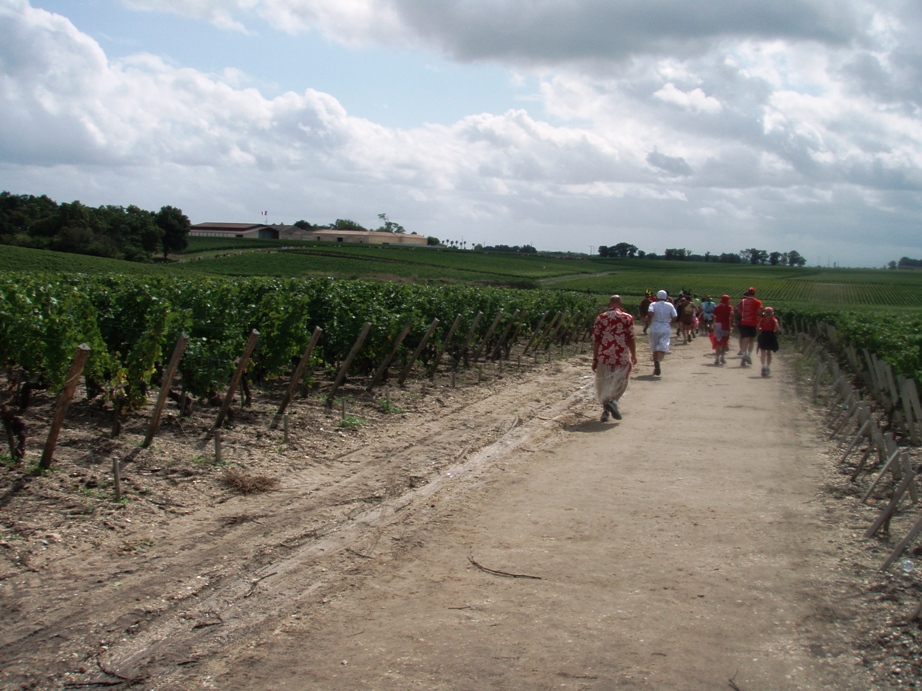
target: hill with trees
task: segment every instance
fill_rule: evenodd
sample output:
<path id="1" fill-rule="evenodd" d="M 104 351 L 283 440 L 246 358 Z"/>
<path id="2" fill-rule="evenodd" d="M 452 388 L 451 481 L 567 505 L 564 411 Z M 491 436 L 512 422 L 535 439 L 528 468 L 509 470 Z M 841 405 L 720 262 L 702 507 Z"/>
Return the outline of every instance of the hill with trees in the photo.
<path id="1" fill-rule="evenodd" d="M 149 261 L 157 254 L 165 255 L 185 248 L 191 223 L 181 210 L 170 206 L 164 206 L 157 212 L 148 211 L 133 205 L 126 207 L 111 205 L 89 207 L 77 201 L 59 204 L 45 195 L 14 195 L 5 191 L 0 194 L 0 243 L 36 249 L 43 249 L 133 261 Z"/>

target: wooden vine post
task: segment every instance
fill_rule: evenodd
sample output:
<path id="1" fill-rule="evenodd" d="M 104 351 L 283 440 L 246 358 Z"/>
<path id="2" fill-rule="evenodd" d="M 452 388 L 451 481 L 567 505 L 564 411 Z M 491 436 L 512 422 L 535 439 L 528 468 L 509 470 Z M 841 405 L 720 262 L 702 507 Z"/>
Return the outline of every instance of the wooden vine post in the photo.
<path id="1" fill-rule="evenodd" d="M 337 392 L 345 378 L 349 368 L 364 342 L 372 326 L 372 322 L 366 322 L 355 343 L 350 351 L 339 372 L 332 388 L 328 396 L 327 402 L 328 406 L 331 406 Z"/>
<path id="2" fill-rule="evenodd" d="M 532 347 L 536 354 L 541 344 L 550 332 L 556 325 L 559 319 L 563 316 L 563 312 L 558 312 L 538 338 L 534 342 Z"/>
<path id="3" fill-rule="evenodd" d="M 398 336 L 390 353 L 381 364 L 375 373 L 372 380 L 366 388 L 366 391 L 370 393 L 373 388 L 377 385 L 386 372 L 403 342 L 409 333 L 413 325 L 412 322 L 405 326 Z"/>
<path id="4" fill-rule="evenodd" d="M 243 355 L 240 359 L 238 366 L 229 386 L 219 413 L 212 430 L 218 429 L 223 422 L 230 408 L 235 393 L 258 341 L 259 337 L 259 332 L 254 328 L 250 335 Z"/>
<path id="5" fill-rule="evenodd" d="M 483 311 L 478 311 L 475 316 L 462 347 L 458 358 L 453 365 L 453 370 L 457 369 L 462 359 L 466 358 L 466 356 L 477 327 L 483 316 Z"/>
<path id="6" fill-rule="evenodd" d="M 504 313 L 504 309 L 500 309 L 479 346 L 472 360 L 474 364 L 478 361 L 483 350 L 492 336 L 500 321 Z"/>
<path id="7" fill-rule="evenodd" d="M 546 319 L 550 312 L 549 311 L 545 311 L 540 320 L 537 327 L 534 330 L 529 340 L 526 344 L 522 352 L 523 357 L 526 354 L 534 342 L 537 336 L 541 331 Z"/>
<path id="8" fill-rule="evenodd" d="M 322 333 L 321 327 L 315 327 L 311 339 L 302 356 L 292 376 L 289 386 L 277 411 L 270 425 L 270 429 L 276 429 L 288 406 L 292 401 L 295 392 L 303 376 L 304 371 L 309 363 L 312 353 Z"/>
<path id="9" fill-rule="evenodd" d="M 403 371 L 398 381 L 398 385 L 402 387 L 413 366 L 439 323 L 439 319 L 435 318 L 429 327 L 423 338 Z"/>
<path id="10" fill-rule="evenodd" d="M 162 380 L 160 390 L 153 414 L 144 440 L 142 444 L 142 448 L 148 448 L 151 444 L 160 424 L 161 418 L 181 356 L 189 340 L 189 336 L 183 332 L 178 339 L 169 363 Z"/>
<path id="11" fill-rule="evenodd" d="M 90 353 L 89 345 L 81 344 L 77 348 L 65 381 L 64 386 L 58 397 L 50 430 L 39 465 L 40 471 L 48 470 L 51 466 L 55 449 L 59 434 L 77 386 L 78 382 Z"/>
<path id="12" fill-rule="evenodd" d="M 493 359 L 498 359 L 502 362 L 502 348 L 512 329 L 515 325 L 520 314 L 520 310 L 516 310 L 500 337 L 492 352 Z"/>
<path id="13" fill-rule="evenodd" d="M 568 323 L 570 315 L 569 312 L 563 312 L 562 316 L 557 325 L 546 342 L 547 343 L 546 347 L 549 352 L 555 340 L 561 332 L 564 326 Z"/>
<path id="14" fill-rule="evenodd" d="M 459 312 L 456 317 L 437 354 L 430 368 L 430 377 L 434 377 L 445 351 L 449 345 L 462 319 L 462 315 Z"/>

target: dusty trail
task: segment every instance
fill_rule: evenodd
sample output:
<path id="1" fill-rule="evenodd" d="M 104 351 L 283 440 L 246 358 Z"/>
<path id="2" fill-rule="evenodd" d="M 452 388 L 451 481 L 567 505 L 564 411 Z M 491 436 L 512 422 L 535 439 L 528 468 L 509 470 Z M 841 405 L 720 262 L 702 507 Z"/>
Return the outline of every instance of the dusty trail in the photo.
<path id="1" fill-rule="evenodd" d="M 802 424 L 785 366 L 777 361 L 772 379 L 761 379 L 757 368 L 714 367 L 702 338 L 674 348 L 660 381 L 648 374 L 652 367 L 644 361 L 623 402 L 624 421 L 612 424 L 589 421 L 567 426 L 538 450 L 516 453 L 467 502 L 457 502 L 439 523 L 420 526 L 401 562 L 371 570 L 355 588 L 299 620 L 297 614 L 248 650 L 242 664 L 224 669 L 216 684 L 230 688 L 438 688 L 467 689 L 606 688 L 703 689 L 729 688 L 729 679 L 742 689 L 869 688 L 849 656 L 822 658 L 810 653 L 834 645 L 835 625 L 829 622 L 821 587 L 829 556 L 813 499 L 816 483 L 814 430 Z M 486 567 L 542 579 L 495 577 L 472 567 L 469 556 Z"/>
<path id="2" fill-rule="evenodd" d="M 448 689 L 706 689 L 729 688 L 729 679 L 741 689 L 862 689 L 874 686 L 844 647 L 844 637 L 823 593 L 835 560 L 816 498 L 820 453 L 815 430 L 796 406 L 793 378 L 780 358 L 767 380 L 755 368 L 715 367 L 704 339 L 673 347 L 661 378 L 653 378 L 646 347 L 622 405 L 624 421 L 601 423 L 591 393 L 588 356 L 552 366 L 533 382 L 512 383 L 476 404 L 463 407 L 293 477 L 277 494 L 236 499 L 179 520 L 156 534 L 157 550 L 134 560 L 116 589 L 80 585 L 70 610 L 65 605 L 80 558 L 64 564 L 57 579 L 28 573 L 18 584 L 27 612 L 15 636 L 23 665 L 32 638 L 37 660 L 63 652 L 89 616 L 106 645 L 98 651 L 109 671 L 141 680 L 134 688 L 167 689 L 441 688 Z M 84 558 L 83 571 L 111 578 L 111 565 L 102 554 Z M 514 578 L 478 570 L 468 558 L 489 569 L 537 578 Z M 54 605 L 35 607 L 39 593 Z"/>

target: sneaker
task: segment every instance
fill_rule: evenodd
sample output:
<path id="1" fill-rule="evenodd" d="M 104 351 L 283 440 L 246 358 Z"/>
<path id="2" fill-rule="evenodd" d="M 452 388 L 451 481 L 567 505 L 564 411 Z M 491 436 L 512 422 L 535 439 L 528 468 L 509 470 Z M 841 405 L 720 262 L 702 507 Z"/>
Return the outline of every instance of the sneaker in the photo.
<path id="1" fill-rule="evenodd" d="M 766 372 L 766 376 L 769 376 L 771 373 L 770 367 L 766 366 L 765 368 Z"/>
<path id="2" fill-rule="evenodd" d="M 658 375 L 657 376 L 661 374 L 661 369 L 659 360 L 654 363 L 654 375 Z"/>
<path id="3" fill-rule="evenodd" d="M 607 409 L 603 411 L 603 412 L 600 419 L 600 422 L 606 422 L 610 419 L 610 414 L 608 410 Z"/>
<path id="4" fill-rule="evenodd" d="M 720 356 L 720 360 L 721 364 L 725 364 L 726 363 L 725 354 L 721 354 Z"/>
<path id="5" fill-rule="evenodd" d="M 716 357 L 715 358 L 714 365 L 717 366 L 718 366 L 721 364 L 720 357 L 718 356 Z"/>
<path id="6" fill-rule="evenodd" d="M 761 371 L 761 376 L 763 377 L 767 377 L 768 375 L 768 368 L 764 366 L 762 366 Z"/>
<path id="7" fill-rule="evenodd" d="M 606 406 L 611 412 L 613 418 L 617 420 L 622 420 L 622 415 L 617 401 L 612 400 L 607 403 Z"/>

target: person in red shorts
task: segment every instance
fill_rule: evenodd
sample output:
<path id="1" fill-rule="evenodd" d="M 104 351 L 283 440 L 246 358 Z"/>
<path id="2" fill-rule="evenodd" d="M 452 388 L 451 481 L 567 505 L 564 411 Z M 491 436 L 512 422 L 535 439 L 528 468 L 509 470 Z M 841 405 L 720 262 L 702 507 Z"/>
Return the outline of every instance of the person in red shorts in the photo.
<path id="1" fill-rule="evenodd" d="M 735 308 L 740 336 L 741 366 L 752 365 L 751 354 L 755 344 L 758 322 L 762 312 L 762 302 L 755 298 L 756 288 L 750 287 L 745 293 L 743 298 Z"/>
<path id="2" fill-rule="evenodd" d="M 729 347 L 729 341 L 731 330 L 731 322 L 734 311 L 728 294 L 721 295 L 720 302 L 712 309 L 714 343 L 716 352 L 714 365 L 722 365 L 726 362 L 725 357 Z"/>
<path id="3" fill-rule="evenodd" d="M 765 307 L 764 314 L 760 319 L 758 325 L 758 347 L 760 351 L 760 355 L 762 367 L 761 372 L 762 376 L 766 377 L 770 375 L 770 367 L 773 353 L 779 350 L 778 336 L 780 333 L 780 325 L 778 320 L 774 315 L 774 311 L 772 307 Z"/>

